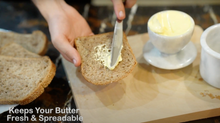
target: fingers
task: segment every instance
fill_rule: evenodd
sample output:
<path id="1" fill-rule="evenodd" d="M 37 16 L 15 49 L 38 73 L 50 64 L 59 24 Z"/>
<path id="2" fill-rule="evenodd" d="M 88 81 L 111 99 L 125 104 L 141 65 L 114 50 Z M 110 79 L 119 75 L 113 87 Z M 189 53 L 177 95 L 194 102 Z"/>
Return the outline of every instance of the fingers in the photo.
<path id="1" fill-rule="evenodd" d="M 62 55 L 65 59 L 72 63 L 77 67 L 80 66 L 81 62 L 81 58 L 77 50 L 72 46 L 71 45 L 67 39 L 65 37 L 61 36 L 59 37 L 52 41 L 52 42 L 55 47 Z"/>
<path id="2" fill-rule="evenodd" d="M 91 36 L 95 34 L 92 32 L 87 36 Z"/>
<path id="3" fill-rule="evenodd" d="M 126 0 L 125 6 L 126 8 L 130 8 L 134 6 L 137 0 Z"/>
<path id="4" fill-rule="evenodd" d="M 124 4 L 123 4 L 122 0 L 112 0 L 114 6 L 114 10 L 116 15 L 119 20 L 122 20 L 126 17 L 125 12 Z"/>

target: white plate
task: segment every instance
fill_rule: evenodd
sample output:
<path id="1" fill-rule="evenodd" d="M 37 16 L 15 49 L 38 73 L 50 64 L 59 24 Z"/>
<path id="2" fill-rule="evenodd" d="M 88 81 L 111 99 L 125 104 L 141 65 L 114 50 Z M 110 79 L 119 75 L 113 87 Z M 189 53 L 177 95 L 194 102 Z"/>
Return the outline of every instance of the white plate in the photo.
<path id="1" fill-rule="evenodd" d="M 0 105 L 0 114 L 4 112 L 9 110 L 10 107 L 14 107 L 18 105 L 19 104 L 15 104 L 13 105 Z M 1 29 L 0 27 L 0 32 L 11 32 L 9 30 Z"/>
<path id="2" fill-rule="evenodd" d="M 15 104 L 13 105 L 0 105 L 0 114 L 4 112 L 9 110 L 9 108 L 14 107 L 15 107 L 19 104 Z"/>
<path id="3" fill-rule="evenodd" d="M 11 31 L 7 30 L 0 28 L 0 32 L 9 32 Z"/>
<path id="4" fill-rule="evenodd" d="M 197 51 L 195 46 L 194 45 L 191 41 L 179 52 L 175 54 L 170 54 L 172 55 L 162 53 L 154 47 L 150 40 L 145 45 L 143 51 L 143 55 L 146 61 L 147 61 L 152 65 L 159 68 L 163 69 L 172 70 L 179 69 L 187 66 L 192 63 L 195 59 L 197 55 Z"/>

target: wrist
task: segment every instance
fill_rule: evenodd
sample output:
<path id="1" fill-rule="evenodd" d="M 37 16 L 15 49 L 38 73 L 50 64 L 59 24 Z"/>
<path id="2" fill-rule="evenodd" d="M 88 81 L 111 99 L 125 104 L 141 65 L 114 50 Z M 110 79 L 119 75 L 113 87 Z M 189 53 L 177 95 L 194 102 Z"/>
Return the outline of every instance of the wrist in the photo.
<path id="1" fill-rule="evenodd" d="M 62 8 L 61 5 L 61 4 L 64 4 L 65 3 L 66 4 L 64 1 L 62 0 L 32 0 L 33 2 L 39 10 L 43 17 L 48 21 L 52 18 L 54 18 L 56 16 L 62 15 L 64 13 Z M 64 2 L 64 3 L 61 3 L 63 2 Z"/>

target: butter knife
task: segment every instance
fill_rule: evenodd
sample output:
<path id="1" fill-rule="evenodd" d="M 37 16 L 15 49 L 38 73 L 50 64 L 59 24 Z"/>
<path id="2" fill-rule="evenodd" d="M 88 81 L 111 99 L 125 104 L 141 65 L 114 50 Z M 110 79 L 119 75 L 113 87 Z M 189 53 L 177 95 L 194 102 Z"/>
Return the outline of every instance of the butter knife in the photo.
<path id="1" fill-rule="evenodd" d="M 113 68 L 118 64 L 116 63 L 118 63 L 122 48 L 123 42 L 123 20 L 121 20 L 117 19 L 115 24 L 113 36 L 112 40 L 111 49 L 111 58 L 110 67 Z M 126 4 L 126 0 L 122 0 L 122 1 L 124 5 Z"/>
<path id="2" fill-rule="evenodd" d="M 114 67 L 113 68 L 117 65 L 117 61 L 119 60 L 119 57 L 121 53 L 123 42 L 123 21 L 118 21 L 117 19 L 115 24 L 114 31 L 114 32 L 112 40 L 111 51 L 111 60 L 110 67 Z"/>

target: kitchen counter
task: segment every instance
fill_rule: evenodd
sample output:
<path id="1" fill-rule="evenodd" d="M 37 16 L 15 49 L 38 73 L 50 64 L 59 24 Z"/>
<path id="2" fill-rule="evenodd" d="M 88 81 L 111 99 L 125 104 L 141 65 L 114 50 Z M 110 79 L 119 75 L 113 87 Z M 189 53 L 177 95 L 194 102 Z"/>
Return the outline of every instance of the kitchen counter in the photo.
<path id="1" fill-rule="evenodd" d="M 170 9 L 179 10 L 188 13 L 194 20 L 196 25 L 200 26 L 204 29 L 216 23 L 220 22 L 220 5 L 192 5 L 190 6 L 137 6 L 132 9 L 126 9 L 127 17 L 124 21 L 124 29 L 127 35 L 132 35 L 139 34 L 147 32 L 147 23 L 150 16 L 157 12 L 164 10 Z M 44 32 L 50 41 L 48 25 L 35 6 L 30 2 L 14 2 L 0 1 L 0 28 L 1 28 L 21 33 L 30 33 L 35 30 L 40 30 Z M 53 46 L 51 42 L 49 44 L 49 48 L 46 54 L 49 56 L 54 63 L 56 62 L 57 68 L 56 74 L 53 80 L 50 85 L 46 88 L 44 93 L 34 101 L 28 105 L 22 106 L 17 106 L 16 109 L 29 109 L 37 107 L 44 109 L 54 109 L 57 107 L 63 108 L 67 107 L 71 107 L 73 109 L 77 108 L 74 103 L 74 99 L 72 97 L 71 90 L 69 86 L 68 81 L 61 62 L 58 58 L 59 57 L 59 53 Z M 114 11 L 112 6 L 94 6 L 88 3 L 84 4 L 68 3 L 73 6 L 85 17 L 91 28 L 94 33 L 95 34 L 113 31 L 114 17 Z M 189 123 L 220 123 L 220 115 L 217 117 L 186 122 Z M 0 115 L 0 122 L 3 123 L 7 121 L 7 115 L 9 115 L 9 112 L 5 112 Z M 51 112 L 53 113 L 43 114 L 46 116 L 54 116 L 73 115 L 71 114 L 62 114 Z M 37 116 L 40 115 L 34 111 L 33 114 Z M 21 116 L 24 114 L 17 114 L 13 116 Z M 79 116 L 76 112 L 73 116 Z M 26 115 L 30 117 L 30 113 Z"/>

